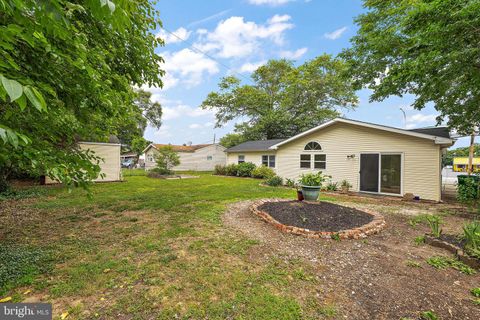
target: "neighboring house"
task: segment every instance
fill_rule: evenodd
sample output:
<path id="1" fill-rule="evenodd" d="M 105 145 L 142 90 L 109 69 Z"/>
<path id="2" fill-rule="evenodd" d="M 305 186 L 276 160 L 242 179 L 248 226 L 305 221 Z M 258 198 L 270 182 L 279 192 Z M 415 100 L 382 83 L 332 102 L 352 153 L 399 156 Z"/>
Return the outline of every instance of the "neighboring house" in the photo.
<path id="1" fill-rule="evenodd" d="M 454 157 L 453 160 L 453 171 L 456 172 L 467 172 L 469 162 L 469 158 L 467 157 Z M 480 172 L 480 157 L 474 157 L 472 160 L 473 171 L 476 172 Z"/>
<path id="2" fill-rule="evenodd" d="M 245 162 L 268 166 L 274 169 L 280 177 L 297 180 L 302 173 L 321 171 L 332 177 L 332 181 L 339 182 L 345 179 L 351 183 L 355 191 L 401 196 L 408 192 L 423 199 L 441 201 L 441 160 L 443 151 L 454 144 L 454 140 L 450 138 L 448 128 L 443 127 L 406 130 L 380 125 L 340 118 L 337 118 L 288 139 L 281 139 L 261 141 L 249 141 L 227 149 L 227 164 Z"/>
<path id="3" fill-rule="evenodd" d="M 103 178 L 99 177 L 94 181 L 101 182 L 106 182 L 121 181 L 121 163 L 120 157 L 121 143 L 110 143 L 88 142 L 79 142 L 78 145 L 80 149 L 89 150 L 93 151 L 96 154 L 94 155 L 103 158 L 99 165 L 101 169 L 101 173 L 105 175 Z M 59 182 L 46 177 L 45 182 L 47 184 L 54 184 Z"/>
<path id="4" fill-rule="evenodd" d="M 145 158 L 145 169 L 153 169 L 156 165 L 156 161 L 155 159 L 159 148 L 167 146 L 171 146 L 175 152 L 177 152 L 180 157 L 180 165 L 173 168 L 174 171 L 212 171 L 216 165 L 225 165 L 226 159 L 225 148 L 218 144 L 181 145 L 151 144 L 144 150 Z"/>

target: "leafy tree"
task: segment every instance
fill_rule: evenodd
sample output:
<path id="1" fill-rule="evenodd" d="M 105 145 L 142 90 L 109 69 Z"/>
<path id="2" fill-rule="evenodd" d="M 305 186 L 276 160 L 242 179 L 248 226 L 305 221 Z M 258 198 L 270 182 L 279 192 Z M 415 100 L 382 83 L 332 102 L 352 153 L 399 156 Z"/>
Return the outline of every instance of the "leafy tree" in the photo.
<path id="1" fill-rule="evenodd" d="M 480 24 L 480 4 L 478 0 L 444 0 L 440 1 L 426 0 L 364 0 L 364 6 L 368 11 L 355 19 L 360 28 L 357 34 L 352 40 L 352 47 L 344 51 L 342 56 L 347 59 L 356 89 L 365 86 L 373 90 L 371 101 L 380 101 L 391 95 L 401 96 L 405 94 L 411 94 L 415 96 L 414 108 L 420 110 L 431 102 L 439 112 L 438 123 L 446 120 L 451 128 L 456 128 L 460 133 L 469 134 L 480 124 L 480 35 L 478 28 Z"/>
<path id="2" fill-rule="evenodd" d="M 143 90 L 138 90 L 133 101 L 135 108 L 126 117 L 117 130 L 117 135 L 122 144 L 126 145 L 128 150 L 137 153 L 139 156 L 142 152 L 151 142 L 143 138 L 144 132 L 148 124 L 156 128 L 160 128 L 161 124 L 162 109 L 160 103 L 151 101 L 151 93 Z"/>
<path id="3" fill-rule="evenodd" d="M 461 147 L 463 148 L 459 148 L 448 150 L 444 156 L 443 155 L 442 162 L 443 166 L 449 165 L 453 165 L 453 158 L 456 157 L 468 157 L 469 155 L 469 147 Z M 480 156 L 480 144 L 475 144 L 474 149 L 474 156 Z"/>
<path id="4" fill-rule="evenodd" d="M 174 151 L 172 146 L 164 146 L 160 148 L 159 147 L 157 156 L 156 157 L 157 171 L 163 174 L 171 174 L 172 172 L 172 168 L 179 165 L 180 163 L 180 158 L 178 154 Z"/>
<path id="5" fill-rule="evenodd" d="M 126 120 L 139 115 L 139 106 L 134 103 L 136 95 L 132 87 L 146 83 L 152 86 L 161 86 L 159 62 L 164 61 L 153 50 L 163 42 L 149 32 L 160 24 L 158 13 L 148 0 L 127 1 L 97 0 L 0 0 L 0 94 L 0 180 L 4 180 L 15 171 L 27 172 L 35 176 L 44 174 L 70 185 L 85 185 L 99 173 L 98 160 L 93 154 L 77 149 L 76 142 L 80 140 L 107 141 L 110 134 L 115 134 Z"/>
<path id="6" fill-rule="evenodd" d="M 228 133 L 220 139 L 219 144 L 226 148 L 229 148 L 237 145 L 246 141 L 246 140 L 242 134 L 236 133 Z"/>
<path id="7" fill-rule="evenodd" d="M 247 118 L 246 122 L 236 125 L 235 131 L 243 136 L 246 140 L 257 139 L 267 139 L 288 137 L 311 128 L 327 120 L 339 116 L 339 107 L 352 108 L 356 105 L 357 99 L 349 81 L 342 78 L 341 74 L 345 71 L 345 64 L 342 60 L 334 59 L 330 56 L 325 54 L 303 64 L 296 68 L 291 61 L 283 60 L 271 60 L 265 65 L 258 68 L 252 75 L 253 85 L 241 85 L 240 80 L 232 76 L 223 78 L 219 84 L 219 91 L 210 93 L 202 104 L 202 109 L 216 109 L 216 126 L 219 127 L 234 119 L 241 118 Z"/>

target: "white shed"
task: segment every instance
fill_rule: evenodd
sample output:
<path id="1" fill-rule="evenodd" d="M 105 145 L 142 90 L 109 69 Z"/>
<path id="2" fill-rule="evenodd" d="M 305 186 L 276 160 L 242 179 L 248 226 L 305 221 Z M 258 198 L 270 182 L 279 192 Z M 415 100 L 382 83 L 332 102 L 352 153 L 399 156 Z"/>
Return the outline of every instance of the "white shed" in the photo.
<path id="1" fill-rule="evenodd" d="M 96 156 L 100 157 L 105 161 L 101 161 L 99 165 L 101 169 L 101 173 L 103 173 L 105 177 L 99 177 L 94 181 L 101 182 L 106 182 L 121 181 L 121 165 L 120 158 L 121 144 L 113 143 L 87 142 L 79 142 L 79 148 L 85 150 L 90 150 L 94 152 Z M 47 184 L 54 184 L 59 182 L 46 177 L 45 182 Z"/>

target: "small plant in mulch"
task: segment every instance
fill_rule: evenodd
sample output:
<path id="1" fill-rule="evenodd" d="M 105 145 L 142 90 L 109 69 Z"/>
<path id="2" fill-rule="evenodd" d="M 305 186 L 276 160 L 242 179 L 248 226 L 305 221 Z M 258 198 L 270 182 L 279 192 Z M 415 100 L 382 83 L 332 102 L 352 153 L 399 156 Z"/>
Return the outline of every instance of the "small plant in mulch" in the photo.
<path id="1" fill-rule="evenodd" d="M 470 293 L 476 298 L 473 301 L 474 304 L 479 305 L 480 305 L 480 287 L 476 288 L 471 289 Z"/>
<path id="2" fill-rule="evenodd" d="M 331 238 L 336 241 L 340 241 L 341 239 L 340 240 L 340 235 L 337 233 L 335 233 L 331 235 Z"/>
<path id="3" fill-rule="evenodd" d="M 425 236 L 423 235 L 421 236 L 416 236 L 418 237 L 414 238 L 414 241 L 415 245 L 423 245 L 425 242 Z"/>
<path id="4" fill-rule="evenodd" d="M 440 237 L 442 233 L 441 224 L 442 223 L 440 217 L 433 215 L 431 215 L 426 218 L 431 230 L 431 234 L 436 238 L 438 238 Z"/>
<path id="5" fill-rule="evenodd" d="M 406 260 L 405 264 L 407 265 L 405 266 L 416 268 L 422 268 L 421 264 L 418 262 L 411 260 Z"/>
<path id="6" fill-rule="evenodd" d="M 423 320 L 440 320 L 440 318 L 432 311 L 425 311 L 421 313 L 420 318 Z"/>
<path id="7" fill-rule="evenodd" d="M 435 256 L 430 258 L 426 260 L 426 262 L 433 267 L 437 269 L 445 269 L 450 267 L 463 273 L 468 275 L 472 275 L 476 273 L 476 271 L 462 262 L 452 258 L 449 258 L 441 256 Z"/>

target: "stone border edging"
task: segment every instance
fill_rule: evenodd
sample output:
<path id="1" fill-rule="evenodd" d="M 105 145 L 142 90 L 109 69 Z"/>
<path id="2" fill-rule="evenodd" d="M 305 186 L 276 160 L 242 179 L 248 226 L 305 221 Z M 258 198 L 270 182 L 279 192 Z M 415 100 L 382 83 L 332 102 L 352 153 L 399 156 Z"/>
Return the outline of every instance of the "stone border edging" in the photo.
<path id="1" fill-rule="evenodd" d="M 480 269 L 480 261 L 467 255 L 462 248 L 437 238 L 431 236 L 425 233 L 425 243 L 426 243 L 432 246 L 442 248 L 447 250 L 454 254 L 457 258 L 459 260 L 469 266 L 476 269 Z"/>
<path id="2" fill-rule="evenodd" d="M 276 220 L 266 212 L 257 208 L 265 203 L 274 202 L 288 202 L 293 201 L 288 199 L 262 199 L 254 201 L 249 210 L 261 218 L 266 222 L 271 224 L 276 228 L 283 232 L 304 236 L 309 238 L 324 239 L 331 239 L 333 235 L 338 235 L 340 239 L 358 239 L 365 238 L 370 235 L 377 233 L 386 227 L 386 223 L 383 216 L 377 212 L 365 209 L 360 210 L 373 216 L 373 221 L 360 227 L 335 232 L 327 231 L 316 231 L 283 224 Z M 317 202 L 303 201 L 307 203 L 315 203 Z"/>

